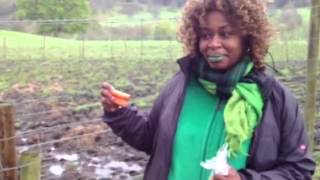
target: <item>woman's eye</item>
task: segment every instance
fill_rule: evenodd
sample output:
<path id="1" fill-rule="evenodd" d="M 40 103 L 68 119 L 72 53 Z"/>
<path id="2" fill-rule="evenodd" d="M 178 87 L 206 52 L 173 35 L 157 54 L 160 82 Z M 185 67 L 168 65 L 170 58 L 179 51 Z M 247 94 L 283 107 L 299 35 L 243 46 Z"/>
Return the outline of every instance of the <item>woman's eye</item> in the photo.
<path id="1" fill-rule="evenodd" d="M 211 37 L 209 33 L 200 33 L 200 38 L 203 39 L 210 39 Z"/>
<path id="2" fill-rule="evenodd" d="M 227 32 L 222 32 L 220 33 L 221 37 L 226 38 L 230 37 L 232 34 L 232 32 L 229 32 L 225 31 Z"/>

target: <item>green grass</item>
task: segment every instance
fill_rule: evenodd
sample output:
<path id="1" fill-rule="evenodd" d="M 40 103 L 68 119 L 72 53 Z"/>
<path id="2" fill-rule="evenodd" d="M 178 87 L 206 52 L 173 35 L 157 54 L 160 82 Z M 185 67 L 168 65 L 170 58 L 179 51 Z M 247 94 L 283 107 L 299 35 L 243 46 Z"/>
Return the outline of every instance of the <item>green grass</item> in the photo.
<path id="1" fill-rule="evenodd" d="M 181 16 L 181 12 L 179 11 L 175 11 L 161 10 L 159 16 L 159 18 L 177 18 Z"/>
<path id="2" fill-rule="evenodd" d="M 157 20 L 162 19 L 169 19 L 180 18 L 181 14 L 181 10 L 169 10 L 166 8 L 161 8 L 161 9 L 156 17 L 155 18 L 154 14 L 148 11 L 141 11 L 131 16 L 119 13 L 115 10 L 107 13 L 103 15 L 101 15 L 101 17 L 105 17 L 103 21 L 100 24 L 104 26 L 104 27 L 109 26 L 112 24 L 112 26 L 139 26 L 141 25 L 141 21 L 147 21 L 151 22 L 156 23 Z"/>
<path id="3" fill-rule="evenodd" d="M 299 15 L 301 16 L 304 23 L 307 24 L 309 23 L 310 19 L 310 12 L 311 12 L 309 8 L 298 8 L 298 10 L 297 10 Z"/>
<path id="4" fill-rule="evenodd" d="M 273 56 L 275 61 L 292 60 L 306 60 L 307 56 L 307 50 L 308 48 L 307 41 L 299 40 L 295 40 L 290 41 L 277 41 L 273 43 L 269 50 L 269 51 Z M 270 56 L 267 56 L 267 61 L 270 61 Z"/>
<path id="5" fill-rule="evenodd" d="M 114 41 L 103 40 L 99 41 L 89 41 L 69 40 L 51 37 L 46 37 L 18 32 L 6 31 L 0 31 L 0 50 L 1 48 L 0 58 L 4 58 L 10 60 L 43 60 L 44 56 L 48 60 L 84 59 L 105 59 L 110 58 L 133 59 L 143 59 L 147 60 L 158 59 L 175 59 L 182 53 L 181 46 L 175 41 L 155 41 L 151 40 L 145 41 L 126 41 L 122 40 Z"/>
<path id="6" fill-rule="evenodd" d="M 308 23 L 310 19 L 309 20 L 310 13 L 310 11 L 311 13 L 310 8 L 296 8 L 296 9 L 298 13 L 302 18 L 303 22 Z M 269 12 L 268 11 L 268 15 L 273 19 L 279 19 L 280 15 L 281 17 L 281 11 L 282 13 L 283 9 L 275 9 L 277 10 L 273 10 Z"/>
<path id="7" fill-rule="evenodd" d="M 138 41 L 128 40 L 126 41 L 122 40 L 108 41 L 110 40 L 88 41 L 83 41 L 50 37 L 46 37 L 37 35 L 10 31 L 0 31 L 0 59 L 17 60 L 41 60 L 45 59 L 50 60 L 64 60 L 89 59 L 103 59 L 116 58 L 132 60 L 132 59 L 155 60 L 168 60 L 166 59 L 174 60 L 182 55 L 182 49 L 181 44 L 176 41 L 162 40 L 164 41 L 148 40 Z M 287 60 L 305 60 L 307 55 L 307 42 L 303 40 L 290 40 L 286 41 L 277 41 L 273 42 L 270 51 L 276 61 Z M 269 55 L 266 60 L 270 60 Z"/>

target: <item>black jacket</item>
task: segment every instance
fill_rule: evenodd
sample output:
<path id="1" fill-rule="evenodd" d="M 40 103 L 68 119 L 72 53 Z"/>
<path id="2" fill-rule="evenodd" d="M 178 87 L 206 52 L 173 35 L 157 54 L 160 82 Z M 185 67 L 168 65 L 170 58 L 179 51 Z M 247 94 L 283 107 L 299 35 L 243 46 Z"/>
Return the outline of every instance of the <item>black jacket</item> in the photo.
<path id="1" fill-rule="evenodd" d="M 296 100 L 292 94 L 276 80 L 262 72 L 256 71 L 253 76 L 261 90 L 264 100 L 263 118 L 259 125 L 255 131 L 247 163 L 247 168 L 239 171 L 240 175 L 243 180 L 309 180 L 314 172 L 315 168 L 315 164 L 308 149 L 308 140 L 303 118 L 300 111 Z M 166 180 L 170 169 L 172 156 L 173 144 L 177 122 L 184 98 L 186 84 L 188 80 L 193 59 L 188 57 L 178 60 L 180 70 L 168 83 L 164 88 L 155 102 L 149 116 L 142 115 L 138 109 L 134 106 L 121 109 L 111 113 L 105 113 L 104 120 L 113 130 L 115 134 L 119 136 L 126 142 L 135 148 L 143 151 L 150 155 L 150 159 L 146 168 L 144 180 Z"/>

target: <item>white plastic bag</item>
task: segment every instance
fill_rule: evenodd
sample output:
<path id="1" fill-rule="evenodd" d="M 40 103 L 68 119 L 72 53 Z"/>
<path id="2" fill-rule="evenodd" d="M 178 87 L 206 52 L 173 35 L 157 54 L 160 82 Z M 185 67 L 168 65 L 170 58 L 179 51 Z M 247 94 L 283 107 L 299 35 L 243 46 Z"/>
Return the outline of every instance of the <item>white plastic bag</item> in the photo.
<path id="1" fill-rule="evenodd" d="M 227 161 L 228 153 L 228 145 L 226 144 L 224 144 L 218 151 L 216 156 L 210 159 L 200 163 L 200 165 L 204 168 L 208 170 L 212 170 L 211 175 L 212 176 L 215 174 L 220 174 L 226 176 L 229 174 L 229 166 Z"/>

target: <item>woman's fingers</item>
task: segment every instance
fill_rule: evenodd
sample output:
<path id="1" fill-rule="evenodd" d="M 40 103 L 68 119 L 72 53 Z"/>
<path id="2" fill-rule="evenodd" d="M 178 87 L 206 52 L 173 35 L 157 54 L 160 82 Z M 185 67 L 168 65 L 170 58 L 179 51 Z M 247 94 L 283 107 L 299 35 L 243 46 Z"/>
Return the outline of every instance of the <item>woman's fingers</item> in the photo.
<path id="1" fill-rule="evenodd" d="M 120 107 L 116 104 L 105 98 L 102 98 L 101 101 L 105 111 L 110 112 L 111 112 L 119 108 Z"/>
<path id="2" fill-rule="evenodd" d="M 101 96 L 109 99 L 112 99 L 113 97 L 111 94 L 110 90 L 106 89 L 101 89 Z"/>
<path id="3" fill-rule="evenodd" d="M 228 176 L 219 175 L 215 175 L 212 180 L 228 180 Z"/>
<path id="4" fill-rule="evenodd" d="M 214 180 L 241 180 L 241 178 L 239 174 L 235 169 L 231 168 L 229 168 L 229 174 L 226 176 L 218 174 L 217 174 L 211 179 Z"/>
<path id="5" fill-rule="evenodd" d="M 113 89 L 113 86 L 107 82 L 103 82 L 101 85 L 101 87 L 102 89 L 111 90 Z"/>
<path id="6" fill-rule="evenodd" d="M 113 98 L 107 91 L 103 90 L 101 93 L 102 99 L 104 101 L 101 101 L 105 104 L 110 105 L 114 104 L 113 99 Z"/>
<path id="7" fill-rule="evenodd" d="M 114 102 L 114 98 L 111 94 L 111 90 L 113 89 L 112 85 L 108 84 L 110 83 L 105 82 L 103 84 L 102 82 L 101 88 L 101 92 L 100 90 L 101 96 L 101 102 L 105 110 L 111 112 L 109 111 L 113 111 L 117 109 L 118 107 L 119 109 L 119 105 L 118 105 Z"/>
<path id="8" fill-rule="evenodd" d="M 126 107 L 129 105 L 130 97 L 132 97 L 128 94 L 124 92 L 117 90 L 111 85 L 107 82 L 105 82 L 101 84 L 101 97 L 102 97 L 101 101 L 106 111 L 112 111 L 121 107 Z"/>

